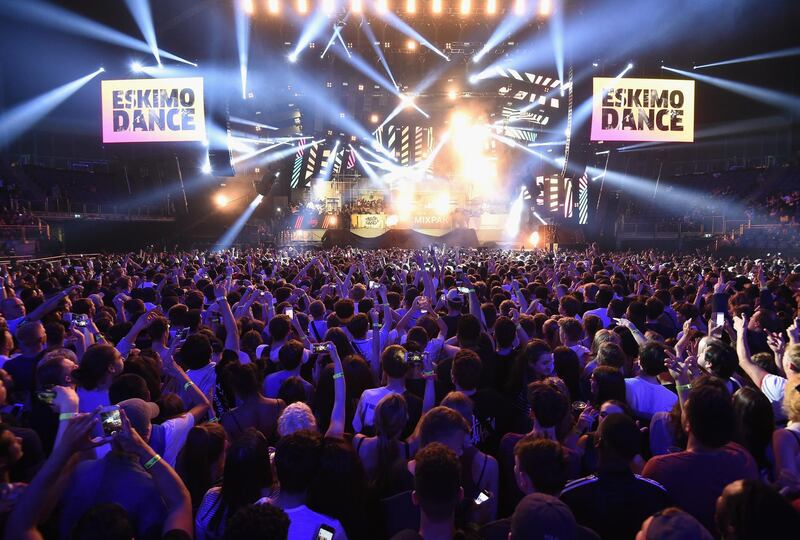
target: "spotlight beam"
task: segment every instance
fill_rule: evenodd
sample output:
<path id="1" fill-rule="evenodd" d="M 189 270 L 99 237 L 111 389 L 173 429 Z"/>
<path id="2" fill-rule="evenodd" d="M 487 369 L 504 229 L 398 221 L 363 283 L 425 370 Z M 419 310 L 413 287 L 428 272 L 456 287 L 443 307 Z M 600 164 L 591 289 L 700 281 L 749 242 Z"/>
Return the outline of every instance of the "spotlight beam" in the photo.
<path id="1" fill-rule="evenodd" d="M 320 139 L 306 143 L 306 144 L 297 146 L 293 145 L 275 152 L 263 156 L 256 162 L 255 166 L 262 166 L 285 158 L 294 155 L 297 151 L 306 149 L 316 144 L 319 144 L 325 141 L 325 139 Z"/>
<path id="2" fill-rule="evenodd" d="M 696 66 L 692 69 L 701 69 L 725 65 L 775 59 L 800 55 L 800 47 L 796 47 L 777 51 L 752 55 Z"/>
<path id="3" fill-rule="evenodd" d="M 290 57 L 296 60 L 300 54 L 313 40 L 322 30 L 328 21 L 327 15 L 320 9 L 318 9 L 306 24 L 303 29 L 295 47 Z"/>
<path id="4" fill-rule="evenodd" d="M 253 151 L 249 153 L 238 156 L 230 161 L 234 165 L 246 161 L 284 144 L 284 142 L 279 142 L 269 146 Z"/>
<path id="5" fill-rule="evenodd" d="M 472 61 L 478 63 L 485 55 L 496 47 L 504 40 L 510 37 L 527 24 L 531 16 L 530 14 L 524 15 L 512 13 L 505 17 L 497 27 L 491 36 L 487 40 L 481 50 L 473 56 Z"/>
<path id="6" fill-rule="evenodd" d="M 8 110 L 0 116 L 0 141 L 6 145 L 30 128 L 95 77 L 106 70 L 100 68 L 94 72 L 62 85 Z"/>
<path id="7" fill-rule="evenodd" d="M 152 53 L 150 46 L 145 42 L 92 20 L 56 6 L 37 0 L 27 0 L 23 2 L 6 2 L 3 7 L 3 15 L 13 17 L 27 24 L 37 24 L 54 29 L 61 32 L 81 36 L 145 53 Z M 158 49 L 159 58 L 168 59 L 197 67 L 196 64 L 167 51 Z"/>
<path id="8" fill-rule="evenodd" d="M 744 96 L 779 108 L 788 110 L 796 113 L 800 111 L 800 97 L 777 91 L 749 84 L 709 76 L 677 69 L 662 65 L 662 69 L 676 73 Z"/>
<path id="9" fill-rule="evenodd" d="M 262 201 L 265 196 L 258 194 L 248 206 L 246 210 L 240 215 L 234 223 L 223 235 L 217 242 L 214 248 L 215 251 L 223 251 L 229 248 L 236 239 L 244 226 Z"/>
<path id="10" fill-rule="evenodd" d="M 357 162 L 359 162 L 369 178 L 374 182 L 380 183 L 382 179 L 374 170 L 366 160 L 350 145 L 350 148 L 356 158 Z"/>
<path id="11" fill-rule="evenodd" d="M 243 99 L 247 99 L 247 85 L 248 63 L 250 35 L 250 18 L 248 14 L 245 10 L 242 2 L 234 2 L 234 8 L 235 30 L 239 63 L 242 94 Z"/>
<path id="12" fill-rule="evenodd" d="M 273 126 L 238 117 L 233 117 L 233 116 L 229 118 L 231 122 L 256 127 L 263 129 L 273 130 L 277 130 L 280 128 Z"/>
<path id="13" fill-rule="evenodd" d="M 336 40 L 340 36 L 341 30 L 343 26 L 338 24 L 338 23 L 333 25 L 333 32 L 323 52 L 320 56 L 321 60 L 322 59 Z M 345 45 L 345 51 L 347 48 Z M 348 56 L 350 54 L 348 50 Z"/>
<path id="14" fill-rule="evenodd" d="M 429 41 L 396 15 L 390 11 L 382 12 L 378 12 L 378 16 L 386 21 L 391 26 L 408 37 L 413 39 L 449 62 L 450 58 Z"/>
<path id="15" fill-rule="evenodd" d="M 564 81 L 564 24 L 562 7 L 558 2 L 557 5 L 553 6 L 554 10 L 550 16 L 549 21 L 549 30 L 558 77 L 560 81 Z M 561 86 L 561 96 L 565 92 Z"/>
<path id="16" fill-rule="evenodd" d="M 149 46 L 158 65 L 162 65 L 158 50 L 156 37 L 149 0 L 124 0 L 127 6 L 139 28 L 146 42 Z"/>
<path id="17" fill-rule="evenodd" d="M 391 71 L 381 48 L 372 30 L 368 20 L 366 18 L 362 18 L 361 27 L 368 39 L 381 64 L 382 64 L 387 74 L 391 80 L 395 88 L 399 87 Z"/>

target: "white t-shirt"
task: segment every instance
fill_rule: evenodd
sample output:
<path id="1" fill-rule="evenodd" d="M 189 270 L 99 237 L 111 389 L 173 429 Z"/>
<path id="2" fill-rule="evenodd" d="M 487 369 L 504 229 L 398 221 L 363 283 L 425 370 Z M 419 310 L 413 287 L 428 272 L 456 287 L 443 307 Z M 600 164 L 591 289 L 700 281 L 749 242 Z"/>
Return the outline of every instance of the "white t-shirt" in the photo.
<path id="1" fill-rule="evenodd" d="M 189 432 L 195 426 L 195 420 L 193 415 L 188 413 L 181 416 L 170 419 L 162 423 L 165 433 L 165 449 L 163 459 L 174 468 L 176 463 L 177 457 L 184 445 Z"/>
<path id="2" fill-rule="evenodd" d="M 216 363 L 210 362 L 209 364 L 199 369 L 193 370 L 187 370 L 186 373 L 190 379 L 201 391 L 205 395 L 210 399 L 212 395 L 216 382 L 216 374 L 215 367 Z"/>
<path id="3" fill-rule="evenodd" d="M 588 348 L 582 345 L 579 344 L 568 347 L 575 352 L 579 360 L 580 366 L 584 366 L 588 360 L 591 352 Z"/>
<path id="4" fill-rule="evenodd" d="M 333 540 L 347 540 L 347 536 L 343 527 L 337 519 L 314 511 L 310 509 L 305 505 L 301 505 L 290 509 L 283 509 L 289 518 L 290 523 L 287 540 L 316 540 L 321 525 L 324 525 L 334 530 Z M 262 498 L 255 504 L 270 504 L 273 502 L 268 498 Z"/>
<path id="5" fill-rule="evenodd" d="M 781 422 L 786 421 L 786 416 L 782 408 L 782 403 L 785 391 L 787 379 L 773 374 L 768 374 L 762 379 L 761 390 L 771 403 L 773 407 L 776 421 Z"/>
<path id="6" fill-rule="evenodd" d="M 352 422 L 355 433 L 361 432 L 366 427 L 372 427 L 374 424 L 374 417 L 375 409 L 379 401 L 388 394 L 393 393 L 388 387 L 384 386 L 378 388 L 368 389 L 363 392 L 359 400 L 355 414 Z"/>
<path id="7" fill-rule="evenodd" d="M 678 396 L 660 384 L 652 383 L 640 378 L 625 378 L 626 394 L 626 399 L 628 403 L 635 412 L 648 414 L 651 415 L 657 412 L 667 412 L 671 410 L 674 405 L 678 400 Z"/>
<path id="8" fill-rule="evenodd" d="M 611 323 L 611 319 L 607 313 L 607 308 L 601 308 L 603 307 L 590 310 L 585 312 L 584 317 L 587 315 L 594 315 L 600 318 L 603 322 L 604 328 L 608 328 Z"/>

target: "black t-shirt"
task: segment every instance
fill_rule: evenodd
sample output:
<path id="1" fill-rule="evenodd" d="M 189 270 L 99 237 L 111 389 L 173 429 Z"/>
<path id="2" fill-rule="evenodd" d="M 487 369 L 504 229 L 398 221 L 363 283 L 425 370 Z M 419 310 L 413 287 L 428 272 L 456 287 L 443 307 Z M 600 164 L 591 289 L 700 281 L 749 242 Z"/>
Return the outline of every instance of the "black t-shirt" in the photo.
<path id="1" fill-rule="evenodd" d="M 645 330 L 653 331 L 657 333 L 666 339 L 670 339 L 676 337 L 677 334 L 674 328 L 663 324 L 659 322 L 653 323 L 646 323 Z"/>
<path id="2" fill-rule="evenodd" d="M 474 406 L 474 419 L 472 429 L 473 444 L 484 453 L 496 455 L 500 440 L 510 430 L 513 413 L 510 403 L 504 396 L 492 388 L 478 390 L 470 396 Z"/>
<path id="3" fill-rule="evenodd" d="M 419 533 L 417 530 L 411 529 L 405 529 L 392 536 L 390 540 L 426 540 Z M 482 535 L 472 530 L 465 529 L 465 530 L 460 529 L 455 531 L 452 537 L 452 540 L 482 540 Z"/>
<path id="4" fill-rule="evenodd" d="M 502 393 L 506 391 L 508 386 L 511 371 L 519 349 L 515 349 L 510 352 L 503 354 L 495 351 L 494 368 L 494 381 L 493 388 Z"/>
<path id="5" fill-rule="evenodd" d="M 32 357 L 20 355 L 9 360 L 2 367 L 12 376 L 14 383 L 13 398 L 16 402 L 29 403 L 30 395 L 36 386 L 36 366 L 44 353 L 40 353 Z"/>
<path id="6" fill-rule="evenodd" d="M 444 321 L 447 328 L 447 334 L 446 339 L 449 339 L 455 336 L 457 332 L 458 322 L 460 318 L 460 315 L 450 316 L 452 315 L 445 315 L 440 318 Z"/>
<path id="7" fill-rule="evenodd" d="M 634 540 L 643 522 L 650 515 L 667 507 L 671 504 L 670 498 L 665 488 L 656 482 L 633 474 L 628 468 L 620 469 L 601 469 L 596 474 L 567 483 L 559 498 L 569 506 L 579 524 L 592 529 L 604 539 Z"/>

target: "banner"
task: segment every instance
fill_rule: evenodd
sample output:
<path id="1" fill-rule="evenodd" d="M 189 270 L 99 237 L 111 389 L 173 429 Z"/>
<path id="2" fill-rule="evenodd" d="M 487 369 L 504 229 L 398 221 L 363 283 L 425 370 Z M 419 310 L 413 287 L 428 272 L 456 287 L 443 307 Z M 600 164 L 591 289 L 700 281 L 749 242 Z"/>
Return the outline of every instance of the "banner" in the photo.
<path id="1" fill-rule="evenodd" d="M 452 228 L 452 220 L 450 215 L 412 215 L 412 227 L 416 229 L 448 229 Z"/>
<path id="2" fill-rule="evenodd" d="M 192 78 L 112 80 L 104 80 L 101 84 L 103 143 L 199 141 L 206 140 L 204 113 L 203 78 Z"/>
<path id="3" fill-rule="evenodd" d="M 353 214 L 351 217 L 351 228 L 356 229 L 376 229 L 385 228 L 385 215 L 381 214 Z"/>
<path id="4" fill-rule="evenodd" d="M 670 79 L 594 78 L 591 135 L 591 140 L 600 141 L 639 141 L 694 142 L 694 81 Z"/>

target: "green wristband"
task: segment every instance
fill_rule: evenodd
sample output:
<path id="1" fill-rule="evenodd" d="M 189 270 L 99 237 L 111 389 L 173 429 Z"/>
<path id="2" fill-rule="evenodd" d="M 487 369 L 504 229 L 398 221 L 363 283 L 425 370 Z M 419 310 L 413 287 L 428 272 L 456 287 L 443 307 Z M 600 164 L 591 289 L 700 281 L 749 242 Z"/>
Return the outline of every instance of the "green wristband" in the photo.
<path id="1" fill-rule="evenodd" d="M 159 462 L 162 458 L 159 454 L 155 454 L 153 457 L 144 464 L 144 469 L 149 471 L 151 469 L 155 466 L 155 464 Z"/>

